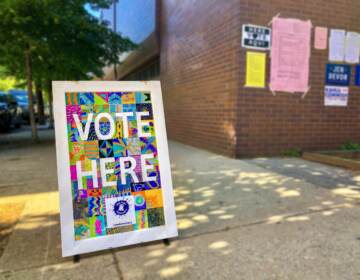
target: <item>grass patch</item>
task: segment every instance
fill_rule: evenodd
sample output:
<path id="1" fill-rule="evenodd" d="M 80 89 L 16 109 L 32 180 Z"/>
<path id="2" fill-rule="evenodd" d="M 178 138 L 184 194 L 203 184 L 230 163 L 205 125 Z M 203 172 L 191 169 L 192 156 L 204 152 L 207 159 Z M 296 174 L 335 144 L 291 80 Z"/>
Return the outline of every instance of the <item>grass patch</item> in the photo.
<path id="1" fill-rule="evenodd" d="M 301 149 L 297 148 L 292 148 L 288 150 L 286 150 L 283 154 L 284 156 L 289 157 L 300 157 L 302 156 L 302 152 Z"/>
<path id="2" fill-rule="evenodd" d="M 360 145 L 359 143 L 351 142 L 353 141 L 349 141 L 347 142 L 342 145 L 341 145 L 340 149 L 343 151 L 360 151 Z"/>

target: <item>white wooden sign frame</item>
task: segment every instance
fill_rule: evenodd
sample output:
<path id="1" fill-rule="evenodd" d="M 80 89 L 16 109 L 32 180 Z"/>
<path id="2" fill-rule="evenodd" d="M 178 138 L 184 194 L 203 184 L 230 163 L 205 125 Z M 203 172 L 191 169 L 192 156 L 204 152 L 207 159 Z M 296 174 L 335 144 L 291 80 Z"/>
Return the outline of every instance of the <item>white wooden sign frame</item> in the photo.
<path id="1" fill-rule="evenodd" d="M 54 114 L 55 126 L 58 180 L 60 199 L 61 232 L 62 246 L 62 254 L 64 257 L 78 254 L 124 246 L 145 242 L 170 238 L 178 236 L 176 222 L 176 217 L 174 204 L 170 165 L 166 131 L 160 81 L 141 82 L 103 81 L 82 81 L 78 82 L 60 81 L 53 81 Z M 71 187 L 69 152 L 67 130 L 65 92 L 113 92 L 150 92 L 151 96 L 155 128 L 155 134 L 158 152 L 158 156 L 162 188 L 164 214 L 165 218 L 165 225 L 139 230 L 113 234 L 80 240 L 75 240 L 73 211 Z"/>

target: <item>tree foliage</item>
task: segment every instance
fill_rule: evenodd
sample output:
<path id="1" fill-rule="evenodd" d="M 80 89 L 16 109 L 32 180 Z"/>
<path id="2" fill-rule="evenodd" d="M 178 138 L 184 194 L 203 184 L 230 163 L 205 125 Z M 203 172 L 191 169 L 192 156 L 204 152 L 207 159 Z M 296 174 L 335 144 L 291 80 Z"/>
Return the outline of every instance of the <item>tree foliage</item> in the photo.
<path id="1" fill-rule="evenodd" d="M 102 76 L 102 70 L 105 66 L 116 63 L 120 54 L 131 49 L 135 46 L 131 41 L 110 30 L 105 22 L 94 17 L 86 11 L 85 4 L 90 4 L 96 8 L 107 8 L 112 1 L 104 0 L 0 0 L 0 43 L 0 65 L 5 65 L 10 73 L 20 78 L 25 78 L 24 63 L 24 49 L 29 48 L 31 53 L 34 76 L 52 80 L 72 80 L 89 79 L 95 76 Z"/>
<path id="2" fill-rule="evenodd" d="M 94 8 L 108 8 L 113 0 L 0 0 L 0 65 L 4 67 L 8 74 L 19 79 L 26 79 L 28 91 L 30 118 L 33 130 L 33 139 L 36 138 L 35 124 L 32 106 L 32 81 L 41 81 L 40 84 L 47 85 L 51 104 L 51 80 L 79 80 L 90 79 L 95 76 L 101 77 L 105 66 L 117 63 L 119 55 L 135 47 L 129 39 L 122 37 L 108 28 L 108 24 L 89 14 L 85 8 L 86 3 Z"/>

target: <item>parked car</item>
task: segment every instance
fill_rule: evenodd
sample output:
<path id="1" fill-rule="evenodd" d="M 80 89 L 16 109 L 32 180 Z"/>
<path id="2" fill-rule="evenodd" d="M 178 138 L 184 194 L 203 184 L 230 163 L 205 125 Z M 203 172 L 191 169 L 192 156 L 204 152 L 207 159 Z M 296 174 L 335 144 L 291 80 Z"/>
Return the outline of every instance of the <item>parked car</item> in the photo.
<path id="1" fill-rule="evenodd" d="M 9 130 L 11 125 L 13 125 L 16 127 L 20 127 L 22 122 L 22 110 L 20 106 L 18 104 L 14 96 L 7 94 L 3 92 L 0 92 L 0 130 L 4 132 Z"/>
<path id="2" fill-rule="evenodd" d="M 28 94 L 26 90 L 18 89 L 11 89 L 13 90 L 9 90 L 9 94 L 10 94 L 16 98 L 17 102 L 21 108 L 23 113 L 22 112 L 22 116 L 23 120 L 27 123 L 30 123 L 29 110 Z M 38 109 L 37 102 L 35 96 L 33 97 L 34 107 L 34 111 L 35 119 L 37 122 L 38 118 Z"/>
<path id="3" fill-rule="evenodd" d="M 13 90 L 9 90 L 9 94 L 10 94 L 15 97 L 18 104 L 21 107 L 22 111 L 22 117 L 24 121 L 29 122 L 28 95 L 26 90 L 16 89 L 11 89 Z"/>

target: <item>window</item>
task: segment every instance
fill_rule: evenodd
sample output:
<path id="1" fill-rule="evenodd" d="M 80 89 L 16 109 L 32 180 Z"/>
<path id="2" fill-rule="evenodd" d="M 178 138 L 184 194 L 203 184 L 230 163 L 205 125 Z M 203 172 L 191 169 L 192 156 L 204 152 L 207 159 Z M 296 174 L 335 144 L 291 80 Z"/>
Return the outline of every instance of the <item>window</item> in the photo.
<path id="1" fill-rule="evenodd" d="M 124 77 L 123 80 L 131 80 L 129 81 L 138 80 L 149 80 L 158 79 L 160 74 L 160 62 L 159 57 L 157 57 L 149 63 L 139 69 L 136 70 L 130 74 Z"/>

